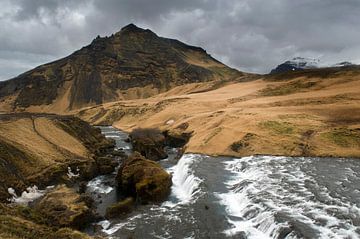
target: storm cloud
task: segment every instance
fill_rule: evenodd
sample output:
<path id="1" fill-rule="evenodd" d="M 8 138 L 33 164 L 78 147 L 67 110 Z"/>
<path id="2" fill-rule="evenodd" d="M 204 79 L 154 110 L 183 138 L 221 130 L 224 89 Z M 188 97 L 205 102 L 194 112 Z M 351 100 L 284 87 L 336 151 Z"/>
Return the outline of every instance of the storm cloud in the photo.
<path id="1" fill-rule="evenodd" d="M 144 28 L 149 28 L 161 36 L 178 39 L 192 45 L 200 46 L 214 57 L 242 71 L 264 73 L 283 61 L 297 56 L 319 58 L 322 62 L 331 64 L 345 60 L 360 64 L 360 0 L 304 0 L 300 1 L 286 0 L 167 0 L 37 0 L 0 0 L 0 80 L 4 80 L 15 76 L 38 65 L 66 56 L 83 46 L 89 44 L 97 35 L 104 36 L 117 32 L 125 25 L 132 23 Z"/>

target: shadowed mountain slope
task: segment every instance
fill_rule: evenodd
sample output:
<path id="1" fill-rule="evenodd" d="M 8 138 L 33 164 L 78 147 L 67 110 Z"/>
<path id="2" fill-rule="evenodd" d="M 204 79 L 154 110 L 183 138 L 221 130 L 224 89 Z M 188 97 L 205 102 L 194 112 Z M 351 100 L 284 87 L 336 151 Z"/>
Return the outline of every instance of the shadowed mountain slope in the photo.
<path id="1" fill-rule="evenodd" d="M 217 80 L 228 80 L 243 74 L 230 68 L 213 58 L 201 48 L 187 45 L 177 40 L 159 37 L 153 31 L 141 29 L 131 24 L 109 37 L 98 37 L 89 45 L 60 60 L 40 66 L 5 82 L 0 82 L 0 111 L 10 111 L 29 108 L 41 111 L 64 112 L 69 110 L 118 100 L 146 98 L 169 90 L 176 86 L 190 83 Z"/>

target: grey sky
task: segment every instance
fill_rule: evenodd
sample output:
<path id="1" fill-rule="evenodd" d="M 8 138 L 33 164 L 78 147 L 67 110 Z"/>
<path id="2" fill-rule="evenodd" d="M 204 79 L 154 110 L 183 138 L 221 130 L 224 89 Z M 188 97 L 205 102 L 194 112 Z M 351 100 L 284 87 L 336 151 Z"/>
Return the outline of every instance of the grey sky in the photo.
<path id="1" fill-rule="evenodd" d="M 97 35 L 103 36 L 112 34 L 131 22 L 141 27 L 149 28 L 161 36 L 179 39 L 189 44 L 200 46 L 207 50 L 211 55 L 229 65 L 243 71 L 265 73 L 278 64 L 288 59 L 298 56 L 320 58 L 323 63 L 334 63 L 347 60 L 360 64 L 360 0 L 254 0 L 96 0 L 0 0 L 0 80 L 8 79 L 36 66 L 65 56 L 85 45 L 89 44 Z"/>

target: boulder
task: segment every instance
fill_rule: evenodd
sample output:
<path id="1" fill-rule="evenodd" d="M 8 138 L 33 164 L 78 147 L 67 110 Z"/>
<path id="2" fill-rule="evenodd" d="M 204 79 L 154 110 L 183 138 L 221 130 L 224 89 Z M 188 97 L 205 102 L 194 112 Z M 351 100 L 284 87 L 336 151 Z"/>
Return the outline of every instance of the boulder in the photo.
<path id="1" fill-rule="evenodd" d="M 118 185 L 127 195 L 135 197 L 137 201 L 144 204 L 150 202 L 158 202 L 163 200 L 169 195 L 171 188 L 172 182 L 170 174 L 165 171 L 159 164 L 153 161 L 145 159 L 143 156 L 136 152 L 126 159 L 123 163 L 119 169 L 117 176 Z"/>
<path id="2" fill-rule="evenodd" d="M 88 202 L 87 198 L 79 194 L 74 190 L 63 185 L 59 185 L 53 190 L 48 193 L 41 199 L 37 202 L 35 202 L 34 209 L 39 212 L 46 220 L 48 225 L 59 227 L 70 227 L 78 229 L 83 228 L 87 224 L 91 222 L 96 217 Z"/>
<path id="3" fill-rule="evenodd" d="M 118 164 L 116 160 L 112 157 L 104 156 L 102 157 L 97 157 L 96 159 L 97 167 L 98 165 L 99 174 L 109 174 L 113 172 Z"/>
<path id="4" fill-rule="evenodd" d="M 133 146 L 133 150 L 138 152 L 145 157 L 150 160 L 157 161 L 168 157 L 164 149 L 165 145 L 165 137 L 160 130 L 154 129 L 142 129 L 134 129 L 129 135 L 131 142 Z"/>
<path id="5" fill-rule="evenodd" d="M 121 201 L 114 204 L 113 204 L 106 209 L 106 214 L 105 216 L 107 219 L 116 218 L 129 213 L 133 210 L 135 201 L 134 202 L 134 198 L 130 197 L 128 197 Z"/>
<path id="6" fill-rule="evenodd" d="M 171 147 L 175 148 L 179 148 L 185 146 L 188 142 L 192 134 L 191 132 L 184 132 L 181 128 L 177 128 L 175 129 L 167 130 L 163 132 L 163 134 L 165 137 L 165 145 Z"/>

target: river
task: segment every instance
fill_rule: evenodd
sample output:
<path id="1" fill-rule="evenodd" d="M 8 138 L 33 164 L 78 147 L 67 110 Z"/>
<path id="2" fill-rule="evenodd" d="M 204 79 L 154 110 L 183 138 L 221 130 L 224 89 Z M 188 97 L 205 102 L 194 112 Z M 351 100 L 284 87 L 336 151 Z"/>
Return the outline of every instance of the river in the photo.
<path id="1" fill-rule="evenodd" d="M 177 161 L 176 156 L 176 149 L 168 149 L 169 158 L 159 162 L 173 177 L 173 183 L 171 195 L 166 201 L 158 205 L 140 205 L 128 217 L 109 221 L 105 220 L 98 223 L 102 228 L 97 234 L 110 238 L 254 238 L 259 239 L 274 238 L 360 238 L 360 159 L 286 157 L 264 156 L 253 156 L 240 158 L 222 157 L 213 157 L 197 154 L 185 154 Z M 103 215 L 107 206 L 122 197 L 121 193 L 117 191 L 114 182 L 115 174 L 98 177 L 88 183 L 88 192 L 93 195 L 98 204 L 98 212 Z M 131 154 L 131 144 L 124 142 L 128 135 L 111 127 L 101 127 L 102 131 L 106 136 L 116 140 L 117 148 L 122 148 L 127 154 Z"/>

